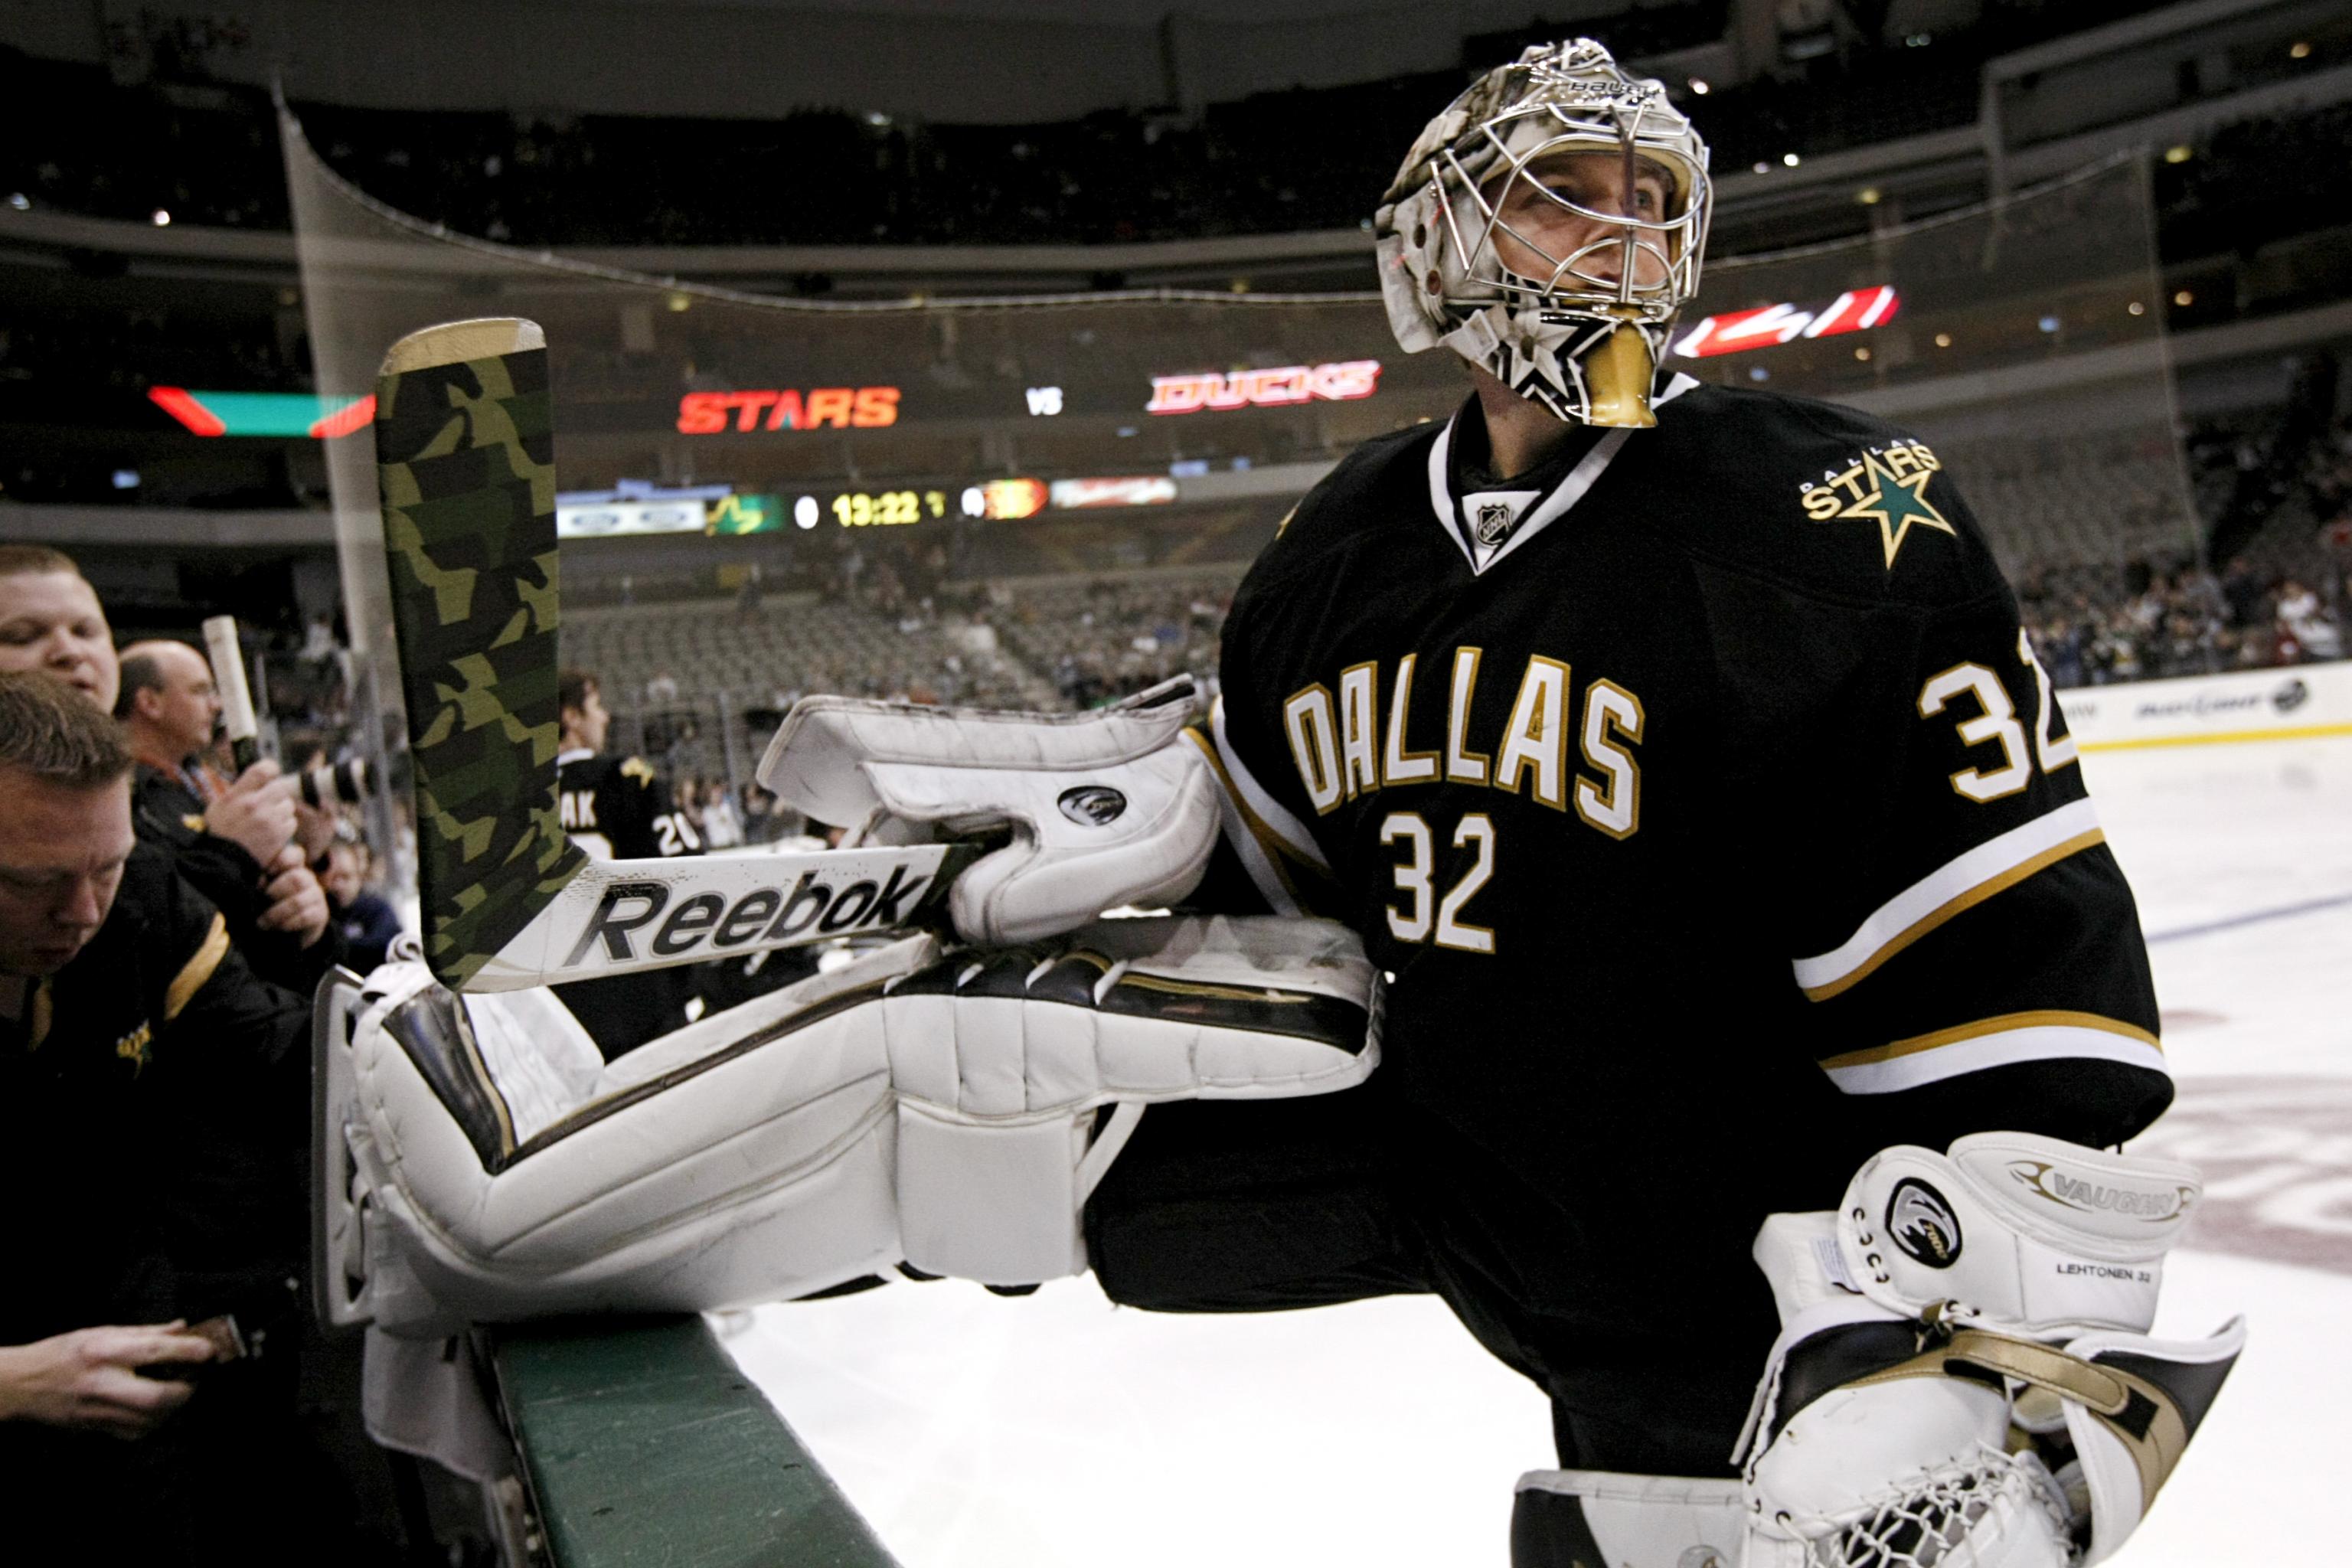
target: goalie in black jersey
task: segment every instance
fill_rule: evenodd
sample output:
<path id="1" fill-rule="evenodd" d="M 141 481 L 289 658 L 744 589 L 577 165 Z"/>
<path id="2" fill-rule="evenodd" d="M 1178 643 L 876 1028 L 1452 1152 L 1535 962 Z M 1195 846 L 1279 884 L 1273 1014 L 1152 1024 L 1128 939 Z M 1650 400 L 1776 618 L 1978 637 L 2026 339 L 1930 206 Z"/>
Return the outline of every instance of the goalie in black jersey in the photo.
<path id="1" fill-rule="evenodd" d="M 685 874 L 500 889 L 529 909 L 469 989 L 504 991 L 591 951 L 679 963 L 945 914 L 961 943 L 923 931 L 687 1028 L 605 1074 L 569 1058 L 539 1003 L 476 994 L 469 1037 L 423 965 L 388 964 L 354 997 L 340 1135 L 383 1212 L 419 1213 L 368 1262 L 407 1268 L 371 1308 L 436 1345 L 455 1322 L 584 1308 L 706 1308 L 824 1290 L 893 1266 L 1016 1287 L 1091 1268 L 1112 1300 L 1166 1310 L 1262 1310 L 1428 1290 L 1551 1399 L 1560 1466 L 1521 1479 L 1512 1552 L 1525 1568 L 2060 1567 L 2109 1556 L 2139 1522 L 2234 1363 L 2243 1329 L 2189 1342 L 2149 1338 L 2163 1265 L 2200 1192 L 2188 1167 L 2117 1152 L 2171 1098 L 2138 923 L 2055 702 L 1980 531 L 1931 444 L 1851 410 L 1660 374 L 1667 329 L 1696 290 L 1710 206 L 1706 147 L 1663 92 L 1580 39 L 1490 71 L 1427 127 L 1375 217 L 1383 292 L 1401 344 L 1467 359 L 1475 390 L 1450 420 L 1366 443 L 1304 499 L 1245 579 L 1223 631 L 1221 700 L 1198 729 L 1189 679 L 1093 714 L 967 713 L 828 696 L 796 705 L 759 764 L 760 783 L 817 820 L 856 825 L 854 851 L 795 863 L 718 855 Z M 602 704 L 567 689 L 563 827 L 630 858 L 673 852 L 614 837 L 625 807 L 659 823 L 667 804 L 623 762 L 588 783 Z M 432 374 L 481 378 L 479 335 L 514 345 L 489 380 L 530 384 L 536 327 L 460 322 Z M 1096 921 L 1104 910 L 1181 904 L 1221 914 Z M 387 516 L 420 475 L 386 464 Z"/>
<path id="2" fill-rule="evenodd" d="M 1115 1300 L 1187 1310 L 1287 1307 L 1407 1288 L 1438 1290 L 1484 1343 L 1551 1396 L 1562 1469 L 1522 1481 L 1514 1544 L 1525 1563 L 1903 1563 L 1971 1547 L 1984 1563 L 2052 1563 L 2114 1549 L 2168 1469 L 2124 1426 L 2070 1434 L 2054 1401 L 2012 1458 L 2009 1401 L 2033 1351 L 2095 1331 L 2146 1331 L 2163 1252 L 2196 1190 L 2193 1173 L 2093 1152 L 2141 1131 L 2171 1099 L 2137 917 L 2010 589 L 1938 455 L 1910 433 L 1846 408 L 1662 373 L 1667 326 L 1696 291 L 1710 207 L 1706 147 L 1663 92 L 1580 39 L 1488 73 L 1423 132 L 1376 216 L 1382 289 L 1400 342 L 1466 358 L 1475 389 L 1450 420 L 1367 442 L 1302 500 L 1245 579 L 1226 625 L 1211 749 L 1227 788 L 1230 847 L 1267 906 L 1343 921 L 1389 976 L 1383 1068 L 1361 1090 L 1272 1106 L 1171 1106 L 1150 1114 L 1087 1211 L 1090 1261 Z M 2155 1381 L 2191 1429 L 2236 1347 L 2226 1335 Z M 1949 1343 L 1955 1322 L 1975 1358 L 1889 1373 Z"/>

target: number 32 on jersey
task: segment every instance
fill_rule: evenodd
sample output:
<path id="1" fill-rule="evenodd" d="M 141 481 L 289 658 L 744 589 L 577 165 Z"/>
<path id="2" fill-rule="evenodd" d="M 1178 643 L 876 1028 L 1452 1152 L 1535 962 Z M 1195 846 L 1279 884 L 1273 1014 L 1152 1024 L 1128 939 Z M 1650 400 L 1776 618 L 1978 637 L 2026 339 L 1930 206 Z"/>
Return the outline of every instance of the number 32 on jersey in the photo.
<path id="1" fill-rule="evenodd" d="M 1958 717 L 1958 737 L 1966 748 L 1997 744 L 2002 761 L 1997 769 L 1973 764 L 1950 774 L 1951 788 L 1965 798 L 1981 804 L 2011 796 L 2027 788 L 2037 763 L 2045 775 L 2077 762 L 2077 749 L 2072 736 L 2053 737 L 2052 725 L 2055 705 L 2051 679 L 2034 655 L 2027 633 L 2020 629 L 2016 649 L 2021 662 L 2034 672 L 2039 713 L 2031 743 L 2006 689 L 1994 670 L 1976 662 L 1960 663 L 1929 677 L 1920 690 L 1916 704 L 1920 718 Z M 1972 701 L 1978 711 L 1969 716 L 1966 706 Z"/>
<path id="2" fill-rule="evenodd" d="M 1340 673 L 1337 692 L 1318 682 L 1292 694 L 1284 704 L 1285 728 L 1301 782 L 1318 816 L 1361 795 L 1418 784 L 1468 785 L 1523 795 L 1614 838 L 1629 838 L 1639 827 L 1640 774 L 1634 752 L 1646 723 L 1643 705 L 1633 692 L 1607 678 L 1591 680 L 1582 691 L 1580 728 L 1571 707 L 1577 700 L 1567 663 L 1536 655 L 1528 658 L 1503 731 L 1474 749 L 1468 725 L 1484 650 L 1466 646 L 1453 650 L 1443 749 L 1414 750 L 1410 740 L 1416 654 L 1399 658 L 1383 702 L 1380 661 L 1351 666 Z M 1448 831 L 1416 811 L 1398 810 L 1381 817 L 1378 840 L 1391 856 L 1398 897 L 1386 910 L 1389 930 L 1397 940 L 1486 954 L 1495 952 L 1495 932 L 1471 921 L 1465 907 L 1495 874 L 1496 829 L 1487 812 L 1465 811 Z M 1441 837 L 1453 851 L 1471 854 L 1469 867 L 1441 890 L 1433 879 Z M 1570 750 L 1572 733 L 1580 743 L 1581 771 Z"/>

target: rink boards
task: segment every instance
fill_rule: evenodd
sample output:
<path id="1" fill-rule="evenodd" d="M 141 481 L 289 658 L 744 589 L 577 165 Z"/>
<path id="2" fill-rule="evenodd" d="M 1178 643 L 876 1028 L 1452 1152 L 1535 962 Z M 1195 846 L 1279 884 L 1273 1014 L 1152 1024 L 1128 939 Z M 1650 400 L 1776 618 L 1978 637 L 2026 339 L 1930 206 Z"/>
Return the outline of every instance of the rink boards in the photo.
<path id="1" fill-rule="evenodd" d="M 2340 661 L 2068 689 L 2057 693 L 2069 729 L 2083 750 L 2091 751 L 2352 734 L 2352 661 Z"/>

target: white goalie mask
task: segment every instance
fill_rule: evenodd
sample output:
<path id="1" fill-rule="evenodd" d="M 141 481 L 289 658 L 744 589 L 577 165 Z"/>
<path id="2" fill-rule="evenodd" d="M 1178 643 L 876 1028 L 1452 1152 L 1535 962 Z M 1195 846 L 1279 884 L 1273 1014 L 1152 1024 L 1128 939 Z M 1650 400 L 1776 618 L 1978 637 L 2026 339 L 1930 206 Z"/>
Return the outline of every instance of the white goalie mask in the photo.
<path id="1" fill-rule="evenodd" d="M 1395 335 L 1408 353 L 1444 345 L 1563 419 L 1602 426 L 1649 426 L 1655 372 L 1673 317 L 1696 292 L 1711 203 L 1706 147 L 1656 80 L 1626 76 L 1601 44 L 1582 39 L 1528 49 L 1517 61 L 1486 73 L 1422 132 L 1374 216 L 1383 297 Z"/>

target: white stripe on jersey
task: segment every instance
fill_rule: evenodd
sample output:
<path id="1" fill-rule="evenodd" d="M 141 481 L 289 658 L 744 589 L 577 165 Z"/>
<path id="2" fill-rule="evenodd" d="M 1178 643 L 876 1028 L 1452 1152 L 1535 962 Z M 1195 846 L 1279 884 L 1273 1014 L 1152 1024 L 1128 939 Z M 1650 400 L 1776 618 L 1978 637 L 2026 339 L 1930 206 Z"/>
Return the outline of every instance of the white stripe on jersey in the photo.
<path id="1" fill-rule="evenodd" d="M 1499 548 L 1487 552 L 1475 549 L 1465 535 L 1450 488 L 1448 469 L 1451 441 L 1459 416 L 1458 412 L 1441 431 L 1430 452 L 1428 474 L 1433 511 L 1446 533 L 1464 553 L 1475 576 L 1493 567 L 1528 539 L 1571 509 L 1586 495 L 1633 434 L 1631 426 L 1611 429 L 1572 469 L 1549 497 L 1520 520 Z M 1700 384 L 1679 372 L 1671 378 L 1664 391 L 1653 400 L 1654 408 Z"/>
<path id="2" fill-rule="evenodd" d="M 1197 731 L 1186 731 L 1186 740 L 1203 748 L 1220 779 L 1219 799 L 1223 835 L 1243 862 L 1246 874 L 1274 913 L 1294 917 L 1303 912 L 1282 874 L 1253 829 L 1229 773 L 1225 770 L 1213 742 L 1204 741 Z"/>
<path id="3" fill-rule="evenodd" d="M 1867 917 L 1850 939 L 1830 952 L 1792 962 L 1796 982 L 1813 1001 L 1826 1000 L 1861 980 L 1888 958 L 1949 919 L 2054 861 L 2104 840 L 2092 802 L 2087 798 L 2059 807 L 1965 852 L 1896 895 Z"/>
<path id="4" fill-rule="evenodd" d="M 1209 722 L 1219 759 L 1241 797 L 1240 804 L 1247 808 L 1281 845 L 1301 859 L 1328 874 L 1330 867 L 1307 829 L 1255 779 L 1231 745 L 1227 733 L 1222 693 L 1213 703 Z"/>
<path id="5" fill-rule="evenodd" d="M 2011 1015 L 1824 1061 L 1823 1069 L 1841 1090 L 1850 1094 L 1891 1093 L 1996 1067 L 2041 1060 L 2094 1058 L 2119 1062 L 2161 1073 L 2168 1071 L 2159 1043 L 2144 1030 L 2095 1015 L 2065 1011 Z"/>

